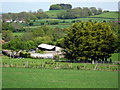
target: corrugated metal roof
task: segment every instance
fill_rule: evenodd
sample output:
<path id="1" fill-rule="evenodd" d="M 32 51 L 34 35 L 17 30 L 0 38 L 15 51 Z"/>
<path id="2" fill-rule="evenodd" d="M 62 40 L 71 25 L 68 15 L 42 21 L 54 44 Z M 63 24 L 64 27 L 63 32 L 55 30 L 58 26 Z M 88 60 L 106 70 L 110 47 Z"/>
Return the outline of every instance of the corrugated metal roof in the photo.
<path id="1" fill-rule="evenodd" d="M 40 44 L 38 47 L 46 49 L 52 49 L 56 47 L 51 45 L 45 44 Z"/>

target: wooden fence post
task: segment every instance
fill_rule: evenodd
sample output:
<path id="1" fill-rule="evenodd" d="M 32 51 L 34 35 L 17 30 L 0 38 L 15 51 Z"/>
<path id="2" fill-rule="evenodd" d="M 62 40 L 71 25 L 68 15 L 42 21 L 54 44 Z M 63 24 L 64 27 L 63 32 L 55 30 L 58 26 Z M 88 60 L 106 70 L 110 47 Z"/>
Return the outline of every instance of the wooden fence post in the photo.
<path id="1" fill-rule="evenodd" d="M 67 68 L 69 68 L 69 64 L 67 64 Z"/>
<path id="2" fill-rule="evenodd" d="M 98 65 L 97 63 L 94 69 L 95 70 L 96 70 Z"/>
<path id="3" fill-rule="evenodd" d="M 71 64 L 71 70 L 72 68 L 72 62 Z"/>
<path id="4" fill-rule="evenodd" d="M 13 67 L 11 60 L 10 62 L 10 66 Z"/>
<path id="5" fill-rule="evenodd" d="M 28 64 L 29 62 L 27 60 L 25 67 L 28 68 Z"/>
<path id="6" fill-rule="evenodd" d="M 109 66 L 109 71 L 110 69 L 110 64 Z"/>
<path id="7" fill-rule="evenodd" d="M 85 62 L 84 64 L 84 70 L 85 68 Z"/>

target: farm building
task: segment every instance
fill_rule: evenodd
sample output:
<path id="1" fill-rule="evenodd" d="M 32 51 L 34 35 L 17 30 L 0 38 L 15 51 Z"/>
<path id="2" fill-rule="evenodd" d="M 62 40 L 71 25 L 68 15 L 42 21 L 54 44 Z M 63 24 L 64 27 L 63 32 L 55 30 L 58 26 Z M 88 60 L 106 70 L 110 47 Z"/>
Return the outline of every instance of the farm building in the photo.
<path id="1" fill-rule="evenodd" d="M 61 53 L 62 48 L 56 46 L 45 44 L 41 44 L 37 47 L 41 50 L 44 50 L 44 54 L 34 53 L 31 54 L 31 57 L 34 58 L 53 58 L 55 54 L 56 55 L 59 55 L 61 59 L 62 56 L 63 58 L 62 51 Z"/>
<path id="2" fill-rule="evenodd" d="M 6 20 L 4 21 L 9 23 L 13 21 L 12 19 L 8 19 L 10 20 Z"/>
<path id="3" fill-rule="evenodd" d="M 38 47 L 39 49 L 49 51 L 61 51 L 63 49 L 61 48 L 56 46 L 45 44 L 40 44 Z"/>

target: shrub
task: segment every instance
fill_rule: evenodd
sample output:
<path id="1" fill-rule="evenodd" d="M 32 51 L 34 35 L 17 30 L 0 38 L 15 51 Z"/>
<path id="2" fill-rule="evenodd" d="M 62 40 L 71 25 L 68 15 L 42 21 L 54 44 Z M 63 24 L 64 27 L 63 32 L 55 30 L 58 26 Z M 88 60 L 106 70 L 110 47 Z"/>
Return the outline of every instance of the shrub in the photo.
<path id="1" fill-rule="evenodd" d="M 45 52 L 40 50 L 40 49 L 36 51 L 38 52 L 37 53 L 43 54 Z"/>
<path id="2" fill-rule="evenodd" d="M 30 53 L 28 53 L 24 51 L 22 52 L 20 52 L 20 57 L 30 58 Z"/>

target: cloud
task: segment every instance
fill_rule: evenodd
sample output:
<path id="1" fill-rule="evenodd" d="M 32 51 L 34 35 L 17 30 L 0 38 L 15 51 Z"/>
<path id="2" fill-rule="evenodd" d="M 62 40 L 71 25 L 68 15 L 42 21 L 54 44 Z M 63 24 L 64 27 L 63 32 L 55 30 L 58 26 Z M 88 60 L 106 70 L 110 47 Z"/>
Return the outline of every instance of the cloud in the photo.
<path id="1" fill-rule="evenodd" d="M 119 2 L 119 0 L 1 0 L 1 2 L 52 2 L 63 3 L 76 2 Z"/>

